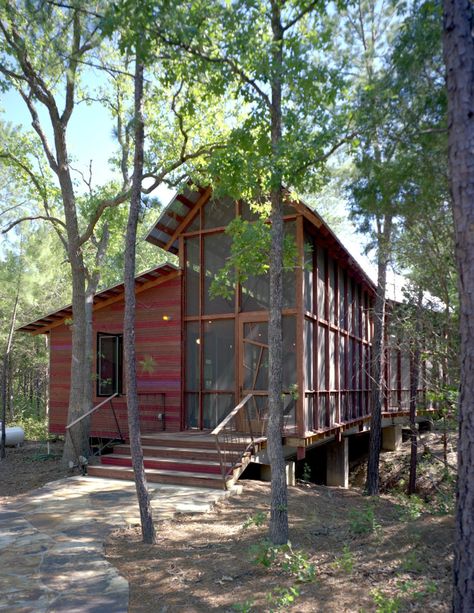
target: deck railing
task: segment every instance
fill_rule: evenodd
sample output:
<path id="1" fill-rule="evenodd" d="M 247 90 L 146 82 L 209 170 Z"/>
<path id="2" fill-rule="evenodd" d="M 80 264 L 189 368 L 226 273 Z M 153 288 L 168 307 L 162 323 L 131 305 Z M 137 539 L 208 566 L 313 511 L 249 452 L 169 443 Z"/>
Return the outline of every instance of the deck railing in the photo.
<path id="1" fill-rule="evenodd" d="M 82 456 L 77 449 L 74 436 L 73 435 L 73 428 L 77 427 L 82 421 L 90 417 L 100 409 L 104 410 L 104 407 L 108 405 L 112 414 L 114 421 L 114 428 L 116 436 L 105 439 L 100 439 L 94 452 L 91 448 L 90 451 L 90 456 L 101 455 L 104 449 L 111 445 L 117 440 L 124 440 L 112 401 L 116 397 L 118 396 L 118 392 L 106 398 L 97 405 L 76 419 L 66 426 L 66 436 L 70 436 L 72 445 L 74 449 L 78 464 L 77 465 L 84 473 L 87 462 L 87 458 L 82 458 Z"/>

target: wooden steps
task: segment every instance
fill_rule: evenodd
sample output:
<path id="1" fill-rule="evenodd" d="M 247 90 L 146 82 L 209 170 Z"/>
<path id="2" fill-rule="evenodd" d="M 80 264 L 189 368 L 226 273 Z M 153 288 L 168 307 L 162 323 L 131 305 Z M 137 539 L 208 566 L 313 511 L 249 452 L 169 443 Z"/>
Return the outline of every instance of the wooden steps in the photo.
<path id="1" fill-rule="evenodd" d="M 154 434 L 147 434 L 141 437 L 143 449 L 145 469 L 147 480 L 151 482 L 223 489 L 235 483 L 251 459 L 250 453 L 243 453 L 244 443 L 227 443 L 222 446 L 228 450 L 242 451 L 242 456 L 238 456 L 236 464 L 228 467 L 230 473 L 224 485 L 219 457 L 214 438 L 208 434 L 191 432 L 167 433 L 161 432 Z M 98 477 L 129 480 L 134 478 L 129 444 L 119 444 L 114 447 L 113 453 L 101 457 L 101 464 L 88 466 L 88 475 Z"/>

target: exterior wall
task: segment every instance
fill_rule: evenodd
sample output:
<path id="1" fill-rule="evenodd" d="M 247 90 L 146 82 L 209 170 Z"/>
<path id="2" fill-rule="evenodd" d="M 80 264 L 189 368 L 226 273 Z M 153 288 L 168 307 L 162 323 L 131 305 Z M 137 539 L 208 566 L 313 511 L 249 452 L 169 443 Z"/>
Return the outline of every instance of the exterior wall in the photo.
<path id="1" fill-rule="evenodd" d="M 163 422 L 158 419 L 158 414 L 163 412 L 163 393 L 165 405 L 164 427 L 168 431 L 178 431 L 181 427 L 181 288 L 181 278 L 177 277 L 136 295 L 136 340 L 139 400 L 142 432 L 162 430 Z M 65 430 L 69 392 L 71 349 L 71 334 L 66 324 L 50 330 L 50 432 L 63 434 Z M 124 303 L 120 301 L 94 312 L 94 345 L 97 332 L 122 334 Z M 116 436 L 116 426 L 110 407 L 106 405 L 93 416 L 90 436 Z M 123 395 L 112 400 L 122 434 L 127 435 L 128 431 L 125 389 L 124 383 Z M 96 389 L 94 384 L 94 407 L 105 399 L 95 395 Z M 95 361 L 92 375 L 95 379 Z M 163 320 L 164 315 L 169 317 L 168 321 Z"/>

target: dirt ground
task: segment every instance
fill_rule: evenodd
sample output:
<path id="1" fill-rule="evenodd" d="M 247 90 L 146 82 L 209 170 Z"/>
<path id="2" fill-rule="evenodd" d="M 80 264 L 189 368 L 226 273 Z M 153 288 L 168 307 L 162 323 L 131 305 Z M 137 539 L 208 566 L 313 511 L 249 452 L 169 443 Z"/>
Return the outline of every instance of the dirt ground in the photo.
<path id="1" fill-rule="evenodd" d="M 159 613 L 219 611 L 261 612 L 282 610 L 296 612 L 369 612 L 390 613 L 413 611 L 436 613 L 450 611 L 453 526 L 453 470 L 443 468 L 440 434 L 424 434 L 419 449 L 419 496 L 409 500 L 402 494 L 407 476 L 409 444 L 405 442 L 401 451 L 381 454 L 382 495 L 378 500 L 363 496 L 361 486 L 365 470 L 363 464 L 353 470 L 351 488 L 346 490 L 302 482 L 296 487 L 289 488 L 289 505 L 291 549 L 273 550 L 265 543 L 268 523 L 269 484 L 243 480 L 243 495 L 226 499 L 205 515 L 180 515 L 157 524 L 158 542 L 153 547 L 141 544 L 138 527 L 113 533 L 105 545 L 106 557 L 130 583 L 130 613 Z M 51 456 L 46 456 L 45 444 L 27 443 L 21 449 L 7 449 L 7 460 L 0 462 L 0 503 L 70 473 L 59 468 L 61 443 L 51 444 Z M 455 451 L 449 446 L 448 462 L 455 466 Z"/>
<path id="2" fill-rule="evenodd" d="M 431 458 L 420 456 L 420 496 L 410 501 L 402 495 L 384 494 L 378 499 L 366 498 L 357 487 L 346 490 L 304 483 L 289 489 L 289 504 L 291 549 L 276 553 L 273 562 L 267 561 L 272 552 L 265 543 L 269 497 L 269 484 L 253 481 L 243 481 L 243 495 L 221 502 L 210 514 L 194 516 L 182 516 L 157 524 L 158 542 L 153 546 L 142 545 L 138 529 L 121 530 L 113 534 L 106 544 L 106 556 L 129 581 L 131 590 L 130 611 L 134 613 L 227 611 L 364 612 L 395 613 L 401 611 L 446 612 L 450 610 L 453 525 L 452 513 L 453 489 L 451 480 L 444 486 L 441 463 Z M 382 454 L 383 482 L 402 487 L 408 459 L 408 442 L 402 451 Z M 436 435 L 427 435 L 432 449 L 439 452 Z M 256 562 L 257 558 L 265 560 L 267 565 Z"/>
<path id="3" fill-rule="evenodd" d="M 27 441 L 21 447 L 6 447 L 6 458 L 0 462 L 0 503 L 6 502 L 12 497 L 66 476 L 71 475 L 70 471 L 61 469 L 59 465 L 63 444 L 59 441 L 50 443 L 50 455 L 47 454 L 46 442 Z"/>

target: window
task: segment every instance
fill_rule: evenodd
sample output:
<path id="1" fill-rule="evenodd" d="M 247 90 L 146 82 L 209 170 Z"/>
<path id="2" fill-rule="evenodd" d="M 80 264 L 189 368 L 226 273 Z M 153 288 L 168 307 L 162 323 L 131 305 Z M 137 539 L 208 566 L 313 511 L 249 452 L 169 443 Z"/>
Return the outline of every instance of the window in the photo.
<path id="1" fill-rule="evenodd" d="M 116 335 L 104 333 L 98 333 L 97 338 L 97 396 L 110 396 L 116 393 L 122 393 L 122 382 L 123 344 L 122 335 Z"/>

